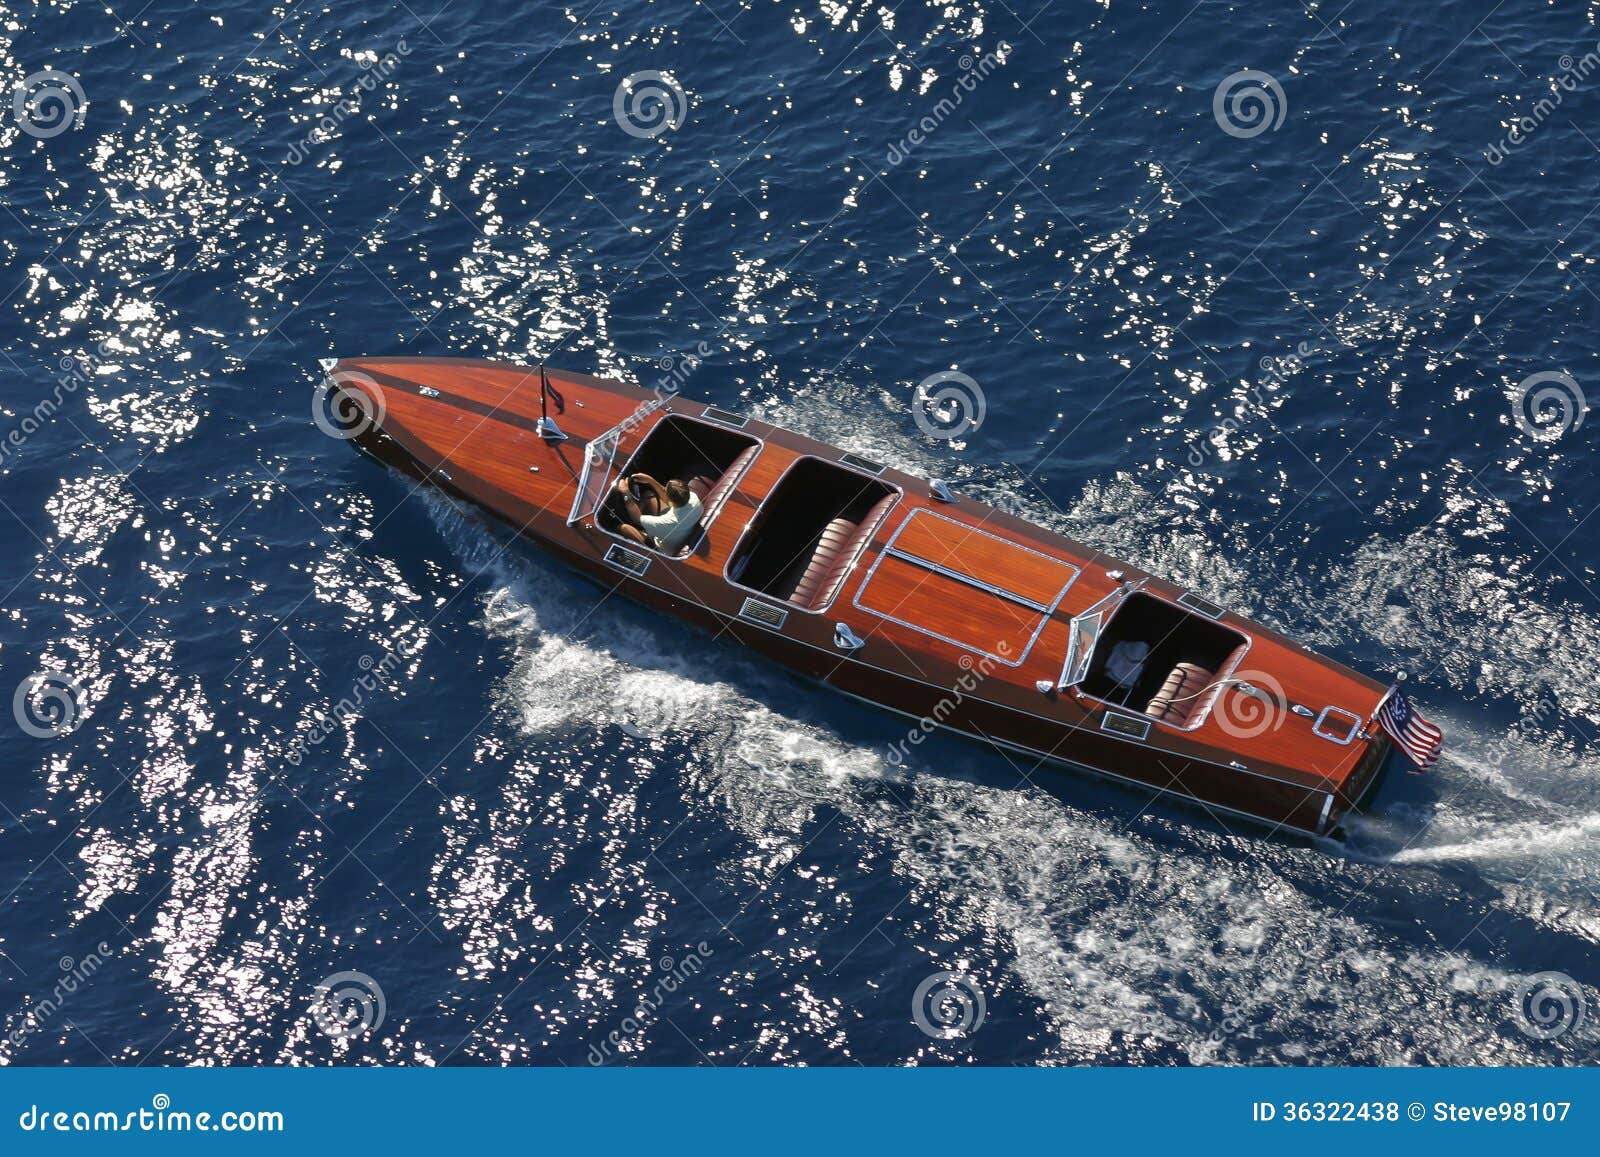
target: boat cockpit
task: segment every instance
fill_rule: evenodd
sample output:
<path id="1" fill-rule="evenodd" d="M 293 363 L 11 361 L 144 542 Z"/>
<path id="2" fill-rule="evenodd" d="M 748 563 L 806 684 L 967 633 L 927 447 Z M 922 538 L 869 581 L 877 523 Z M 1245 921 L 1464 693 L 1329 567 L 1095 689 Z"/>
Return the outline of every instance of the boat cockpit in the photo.
<path id="1" fill-rule="evenodd" d="M 608 486 L 615 477 L 644 473 L 663 483 L 673 479 L 683 480 L 704 505 L 699 525 L 689 542 L 674 557 L 688 557 L 704 544 L 709 529 L 742 476 L 760 451 L 760 440 L 728 428 L 674 413 L 660 419 L 615 476 L 609 469 L 610 462 L 586 462 L 586 477 L 579 494 L 592 493 L 597 524 L 614 535 L 621 523 Z M 588 480 L 589 470 L 604 465 L 595 472 L 602 480 L 597 484 Z"/>
<path id="2" fill-rule="evenodd" d="M 764 499 L 730 558 L 725 576 L 734 584 L 814 612 L 825 609 L 841 589 L 854 564 L 900 495 L 898 489 L 872 476 L 825 459 L 807 456 L 796 459 Z"/>
<path id="3" fill-rule="evenodd" d="M 1083 695 L 1148 717 L 1181 731 L 1199 727 L 1251 644 L 1247 636 L 1214 620 L 1212 605 L 1195 599 L 1201 610 L 1191 609 L 1143 591 L 1144 581 L 1127 584 L 1074 619 L 1072 638 L 1061 686 L 1076 686 Z"/>

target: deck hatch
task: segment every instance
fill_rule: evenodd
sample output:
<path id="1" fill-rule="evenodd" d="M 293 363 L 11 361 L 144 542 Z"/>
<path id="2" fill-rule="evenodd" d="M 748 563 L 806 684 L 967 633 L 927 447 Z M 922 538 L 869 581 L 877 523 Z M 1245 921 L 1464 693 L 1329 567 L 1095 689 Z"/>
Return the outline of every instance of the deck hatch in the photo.
<path id="1" fill-rule="evenodd" d="M 607 563 L 619 569 L 636 576 L 642 576 L 650 567 L 652 560 L 650 556 L 631 550 L 618 544 L 612 544 L 604 557 Z"/>
<path id="2" fill-rule="evenodd" d="M 1140 740 L 1146 739 L 1151 728 L 1151 720 L 1111 713 L 1103 717 L 1101 724 L 1101 730 L 1129 738 Z"/>
<path id="3" fill-rule="evenodd" d="M 1181 605 L 1214 619 L 1220 619 L 1224 613 L 1224 608 L 1217 604 L 1186 591 L 1177 600 Z"/>
<path id="4" fill-rule="evenodd" d="M 702 413 L 702 417 L 710 421 L 736 428 L 742 429 L 748 424 L 749 418 L 716 406 L 707 406 Z"/>
<path id="5" fill-rule="evenodd" d="M 1329 705 L 1318 715 L 1312 727 L 1313 732 L 1320 737 L 1341 745 L 1347 745 L 1353 741 L 1362 724 L 1360 717 L 1346 710 Z"/>
<path id="6" fill-rule="evenodd" d="M 968 523 L 922 508 L 908 515 L 879 553 L 854 599 L 855 606 L 887 620 L 1012 666 L 1020 666 L 1080 570 L 1074 565 Z"/>
<path id="7" fill-rule="evenodd" d="M 855 453 L 851 452 L 842 455 L 839 460 L 843 464 L 874 475 L 880 474 L 886 469 L 885 465 Z"/>
<path id="8" fill-rule="evenodd" d="M 743 603 L 739 612 L 739 617 L 753 621 L 776 630 L 781 630 L 786 622 L 788 611 L 783 608 L 752 598 L 746 598 Z"/>

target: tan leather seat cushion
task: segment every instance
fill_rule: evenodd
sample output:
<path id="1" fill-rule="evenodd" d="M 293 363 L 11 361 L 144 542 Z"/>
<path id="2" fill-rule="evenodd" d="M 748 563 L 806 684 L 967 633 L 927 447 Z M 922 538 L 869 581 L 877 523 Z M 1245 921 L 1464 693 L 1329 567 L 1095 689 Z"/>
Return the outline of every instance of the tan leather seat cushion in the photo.
<path id="1" fill-rule="evenodd" d="M 1170 672 L 1160 688 L 1145 708 L 1145 714 L 1174 726 L 1184 727 L 1204 701 L 1203 693 L 1214 680 L 1214 673 L 1194 663 L 1178 663 Z"/>

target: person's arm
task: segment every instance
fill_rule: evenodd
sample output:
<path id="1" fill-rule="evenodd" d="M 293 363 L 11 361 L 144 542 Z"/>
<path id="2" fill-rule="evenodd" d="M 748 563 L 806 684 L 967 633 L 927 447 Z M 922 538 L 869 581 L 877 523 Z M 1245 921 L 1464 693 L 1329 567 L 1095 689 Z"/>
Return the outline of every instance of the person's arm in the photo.
<path id="1" fill-rule="evenodd" d="M 671 504 L 664 486 L 649 475 L 641 472 L 633 475 L 633 479 L 649 487 L 655 494 L 661 510 L 663 512 L 670 508 Z"/>
<path id="2" fill-rule="evenodd" d="M 622 500 L 623 514 L 626 522 L 636 527 L 640 527 L 642 514 L 640 506 L 630 493 L 627 484 L 627 479 L 619 477 L 613 488 Z"/>

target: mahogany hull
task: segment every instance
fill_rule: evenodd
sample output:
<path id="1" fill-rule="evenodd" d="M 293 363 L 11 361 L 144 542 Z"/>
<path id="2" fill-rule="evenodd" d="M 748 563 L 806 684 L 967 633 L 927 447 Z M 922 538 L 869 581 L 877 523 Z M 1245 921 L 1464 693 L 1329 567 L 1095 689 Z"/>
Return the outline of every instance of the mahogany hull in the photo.
<path id="1" fill-rule="evenodd" d="M 1046 761 L 1093 771 L 1133 785 L 1152 803 L 1164 797 L 1201 805 L 1227 827 L 1238 817 L 1311 834 L 1326 834 L 1370 792 L 1384 768 L 1391 741 L 1371 722 L 1387 687 L 1218 607 L 1217 621 L 1247 634 L 1251 680 L 1274 691 L 1271 707 L 1223 692 L 1211 717 L 1191 731 L 1154 724 L 1141 739 L 1106 730 L 1108 717 L 1127 725 L 1126 712 L 1081 694 L 1039 690 L 1037 684 L 1058 679 L 1071 618 L 1130 578 L 1144 578 L 1151 596 L 1176 603 L 1187 592 L 1062 536 L 962 497 L 950 505 L 933 497 L 928 481 L 885 468 L 875 475 L 900 493 L 831 602 L 815 612 L 732 583 L 726 572 L 736 544 L 763 500 L 797 458 L 847 458 L 841 449 L 753 420 L 738 427 L 761 447 L 691 555 L 680 559 L 631 548 L 589 516 L 571 517 L 590 441 L 620 424 L 653 395 L 625 384 L 552 370 L 548 377 L 568 403 L 558 419 L 569 440 L 551 443 L 535 431 L 541 403 L 538 370 L 463 359 L 378 358 L 340 361 L 329 369 L 335 395 L 362 402 L 368 419 L 358 422 L 355 443 L 385 463 L 490 513 L 564 562 L 625 597 L 754 651 L 806 678 L 915 721 L 885 734 L 891 761 L 898 762 L 936 728 L 950 729 L 996 747 L 1028 775 Z M 1056 606 L 1039 601 L 1013 646 L 994 654 L 950 638 L 994 618 L 980 598 L 964 599 L 942 589 L 901 590 L 887 573 L 864 599 L 876 563 L 918 512 L 959 524 L 970 549 L 1020 571 L 1013 584 L 1033 592 L 1047 590 L 1054 574 L 1072 574 Z M 672 397 L 622 436 L 618 464 L 669 414 L 705 420 L 706 405 Z M 1332 742 L 1291 706 L 1325 707 L 1361 721 L 1346 742 Z M 865 642 L 858 650 L 841 651 L 834 638 L 842 621 Z M 749 618 L 751 602 L 780 608 L 779 627 Z M 1257 706 L 1268 714 L 1238 726 Z"/>

